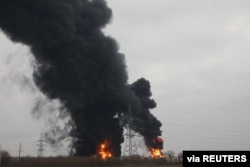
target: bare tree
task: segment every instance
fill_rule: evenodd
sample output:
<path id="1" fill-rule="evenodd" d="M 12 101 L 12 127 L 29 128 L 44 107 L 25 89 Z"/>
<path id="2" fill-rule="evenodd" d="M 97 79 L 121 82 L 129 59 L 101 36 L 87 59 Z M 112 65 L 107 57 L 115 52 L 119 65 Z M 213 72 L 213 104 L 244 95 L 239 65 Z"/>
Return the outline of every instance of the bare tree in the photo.
<path id="1" fill-rule="evenodd" d="M 179 152 L 181 153 L 178 153 L 177 157 L 179 162 L 183 160 L 183 152 Z"/>
<path id="2" fill-rule="evenodd" d="M 167 151 L 167 155 L 170 161 L 171 162 L 172 162 L 175 155 L 175 152 L 171 150 L 169 151 Z"/>
<path id="3" fill-rule="evenodd" d="M 1 158 L 0 163 L 0 167 L 4 166 L 8 166 L 9 165 L 11 161 L 11 157 L 9 153 L 7 151 L 3 150 L 1 150 L 0 155 Z"/>

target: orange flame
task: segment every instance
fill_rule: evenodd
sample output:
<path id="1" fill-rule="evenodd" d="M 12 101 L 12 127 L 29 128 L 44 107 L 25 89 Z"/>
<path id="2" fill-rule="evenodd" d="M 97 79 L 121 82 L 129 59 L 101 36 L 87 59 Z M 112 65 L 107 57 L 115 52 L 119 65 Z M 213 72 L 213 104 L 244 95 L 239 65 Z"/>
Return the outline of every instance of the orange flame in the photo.
<path id="1" fill-rule="evenodd" d="M 153 158 L 162 158 L 164 157 L 162 152 L 160 148 L 159 150 L 159 145 L 162 145 L 163 143 L 163 139 L 159 137 L 155 138 L 152 142 L 152 144 L 153 148 L 150 148 L 151 156 Z"/>
<path id="2" fill-rule="evenodd" d="M 162 151 L 160 149 L 156 149 L 152 148 L 150 149 L 151 155 L 151 157 L 154 158 L 163 158 L 164 157 Z"/>
<path id="3" fill-rule="evenodd" d="M 98 156 L 99 157 L 103 160 L 105 160 L 112 157 L 112 154 L 109 147 L 110 144 L 109 143 L 106 139 L 105 141 L 98 146 L 97 154 Z"/>

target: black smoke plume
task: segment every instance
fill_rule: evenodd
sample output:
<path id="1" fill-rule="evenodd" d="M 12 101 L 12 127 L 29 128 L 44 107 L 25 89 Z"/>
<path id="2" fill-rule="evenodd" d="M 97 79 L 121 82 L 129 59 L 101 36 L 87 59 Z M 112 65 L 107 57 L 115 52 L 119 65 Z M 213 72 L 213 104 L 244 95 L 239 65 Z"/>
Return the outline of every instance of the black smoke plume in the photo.
<path id="1" fill-rule="evenodd" d="M 150 98 L 152 94 L 150 88 L 150 82 L 146 80 L 143 77 L 135 82 L 131 85 L 131 89 L 136 95 L 140 100 L 141 106 L 140 111 L 133 114 L 135 127 L 135 131 L 139 132 L 142 136 L 144 136 L 146 146 L 150 148 L 155 148 L 162 149 L 163 147 L 163 143 L 154 144 L 153 141 L 159 136 L 161 136 L 161 133 L 160 128 L 162 124 L 161 123 L 158 119 L 151 114 L 150 109 L 152 109 L 156 107 L 156 102 L 152 99 L 150 99 Z"/>
<path id="2" fill-rule="evenodd" d="M 123 141 L 123 128 L 120 123 L 118 115 L 123 112 L 126 115 L 129 103 L 131 104 L 133 116 L 143 121 L 137 124 L 136 130 L 145 137 L 146 144 L 149 148 L 153 139 L 161 134 L 160 128 L 162 124 L 150 113 L 149 109 L 155 108 L 156 104 L 151 98 L 150 85 L 145 79 L 141 79 L 131 85 L 127 83 L 128 78 L 126 70 L 124 55 L 119 53 L 116 41 L 112 38 L 103 34 L 102 30 L 109 22 L 113 13 L 104 0 L 0 0 L 0 27 L 12 41 L 29 45 L 36 61 L 36 67 L 33 74 L 34 81 L 39 89 L 51 100 L 59 99 L 69 114 L 74 126 L 70 134 L 77 139 L 74 145 L 77 155 L 85 156 L 95 154 L 96 149 L 98 144 L 108 139 L 112 144 L 113 154 L 120 157 L 121 151 L 120 145 Z"/>

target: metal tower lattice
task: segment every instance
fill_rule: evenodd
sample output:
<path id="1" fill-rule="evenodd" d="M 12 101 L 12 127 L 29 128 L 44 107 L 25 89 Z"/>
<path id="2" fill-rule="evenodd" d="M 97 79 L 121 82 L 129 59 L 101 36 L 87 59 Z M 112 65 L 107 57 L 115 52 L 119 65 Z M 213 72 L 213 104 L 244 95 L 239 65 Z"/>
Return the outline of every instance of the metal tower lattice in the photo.
<path id="1" fill-rule="evenodd" d="M 129 105 L 128 113 L 128 117 L 126 118 L 127 124 L 125 127 L 125 135 L 124 133 L 125 138 L 124 147 L 123 156 L 131 157 L 132 156 L 138 155 L 136 142 L 135 139 L 135 132 L 136 131 L 132 130 L 133 124 L 133 120 L 131 112 L 131 105 Z"/>
<path id="2" fill-rule="evenodd" d="M 38 140 L 39 144 L 36 146 L 38 146 L 38 150 L 37 155 L 39 157 L 43 157 L 43 152 L 45 151 L 44 147 L 47 145 L 44 144 L 43 135 L 41 132 L 40 136 L 40 140 Z"/>

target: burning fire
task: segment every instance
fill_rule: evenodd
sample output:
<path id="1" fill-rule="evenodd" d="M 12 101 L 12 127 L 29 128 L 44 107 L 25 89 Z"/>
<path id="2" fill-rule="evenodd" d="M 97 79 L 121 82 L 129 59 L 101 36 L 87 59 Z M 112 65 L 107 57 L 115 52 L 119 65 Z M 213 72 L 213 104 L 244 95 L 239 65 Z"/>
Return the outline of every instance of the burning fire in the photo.
<path id="1" fill-rule="evenodd" d="M 156 149 L 152 148 L 150 149 L 151 155 L 151 157 L 154 158 L 163 158 L 164 157 L 162 151 L 160 149 Z"/>
<path id="2" fill-rule="evenodd" d="M 112 154 L 109 147 L 109 142 L 106 140 L 98 146 L 97 154 L 98 156 L 99 157 L 103 160 L 105 160 L 112 157 Z"/>
<path id="3" fill-rule="evenodd" d="M 163 139 L 159 137 L 155 138 L 152 142 L 152 146 L 153 146 L 150 150 L 152 159 L 153 158 L 162 158 L 164 157 L 162 152 L 161 150 L 163 143 Z"/>

